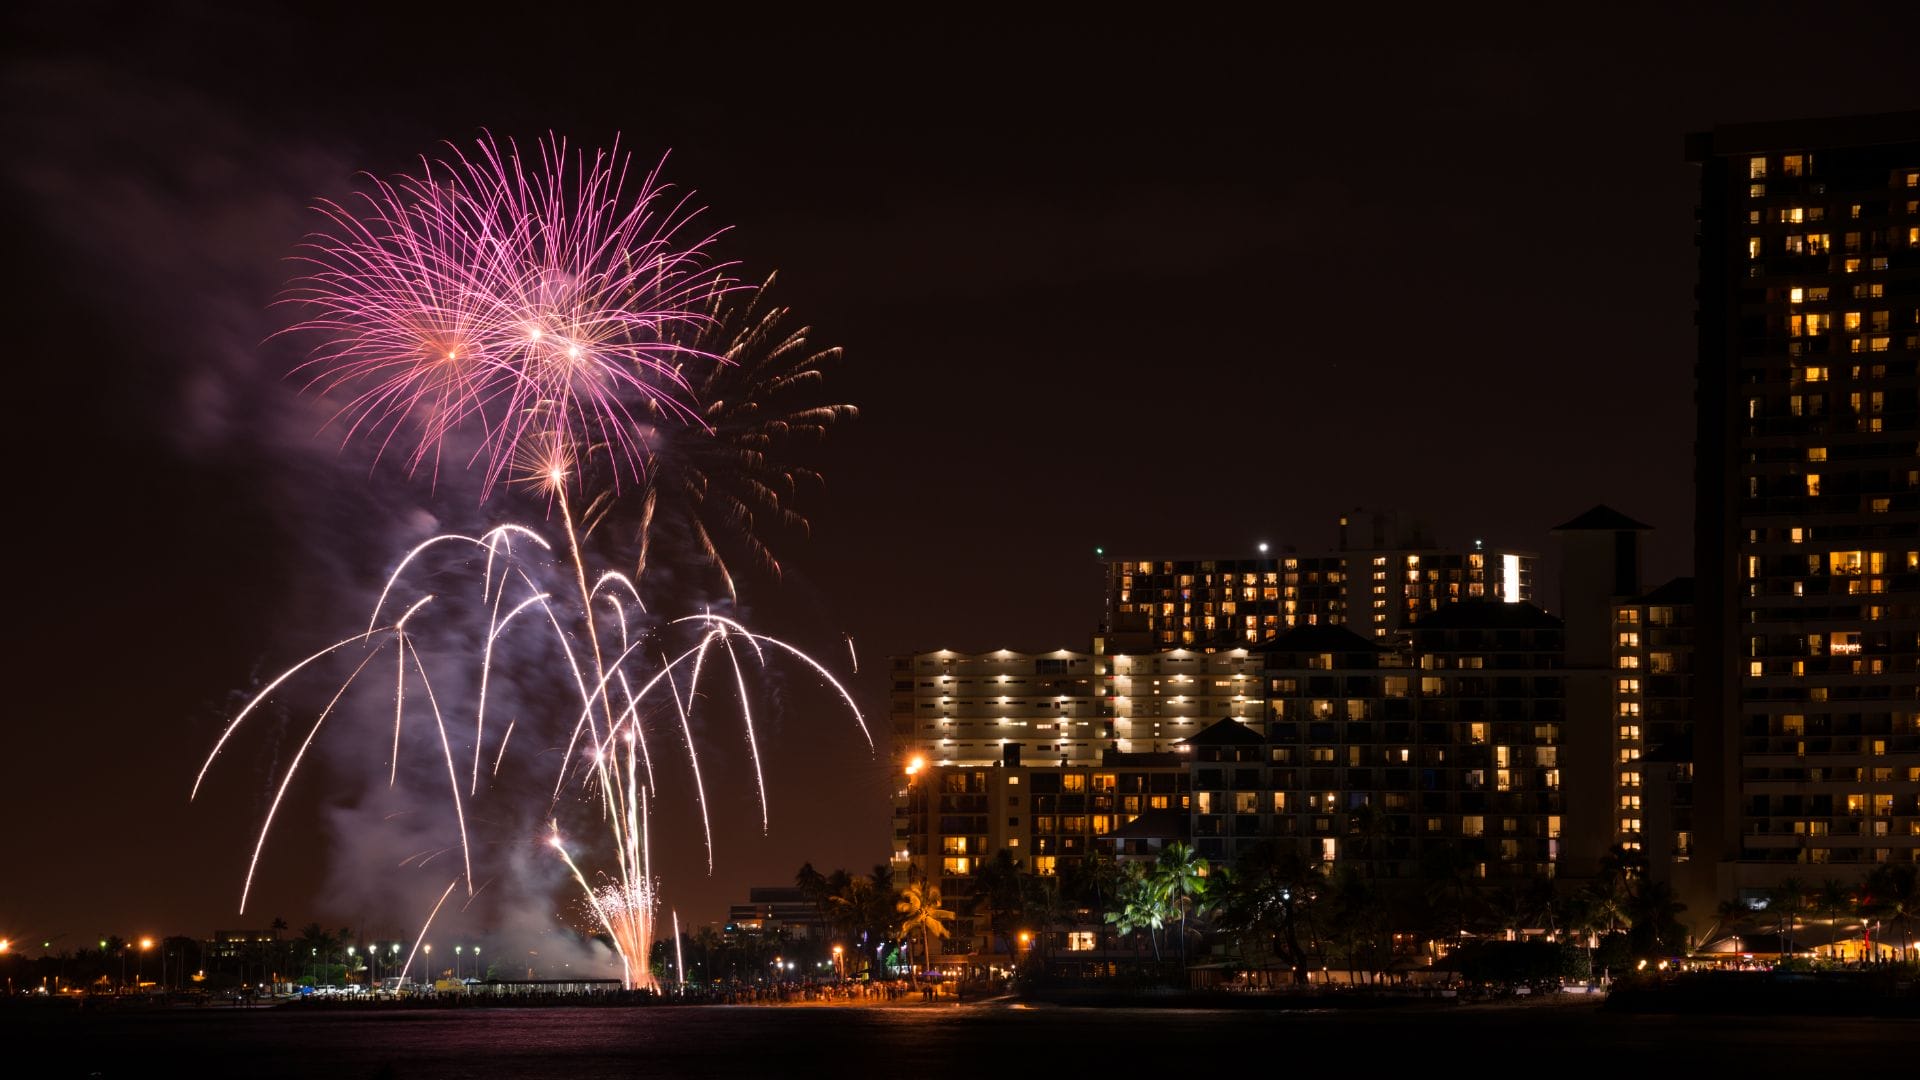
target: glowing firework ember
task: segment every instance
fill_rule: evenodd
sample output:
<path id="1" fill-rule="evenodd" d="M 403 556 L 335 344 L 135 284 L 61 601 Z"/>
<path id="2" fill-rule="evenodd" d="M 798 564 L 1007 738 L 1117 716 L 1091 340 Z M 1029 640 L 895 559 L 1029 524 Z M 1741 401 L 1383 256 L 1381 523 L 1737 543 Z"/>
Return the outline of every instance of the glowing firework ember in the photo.
<path id="1" fill-rule="evenodd" d="M 714 236 L 693 236 L 684 200 L 670 205 L 654 172 L 629 185 L 629 158 L 618 151 L 572 155 L 558 138 L 541 144 L 537 162 L 486 139 L 476 155 L 424 163 L 420 175 L 375 184 L 351 206 L 324 205 L 328 228 L 304 247 L 312 270 L 292 291 L 309 314 L 295 329 L 325 335 L 301 370 L 322 393 L 344 397 L 337 414 L 349 437 L 371 438 L 382 454 L 406 438 L 408 467 L 438 473 L 442 457 L 471 432 L 484 498 L 505 480 L 522 484 L 561 519 L 563 548 L 527 526 L 504 524 L 478 535 L 440 534 L 412 548 L 388 578 L 363 630 L 307 657 L 272 680 L 222 731 L 193 785 L 194 795 L 236 730 L 296 676 L 338 666 L 346 673 L 311 724 L 274 792 L 250 858 L 239 904 L 243 912 L 274 820 L 308 751 L 363 675 L 392 661 L 392 682 L 368 680 L 366 693 L 392 685 L 389 785 L 399 784 L 404 732 L 425 724 L 435 775 L 442 773 L 463 869 L 427 915 L 429 924 L 461 881 L 476 894 L 469 807 L 496 793 L 481 773 L 487 747 L 497 777 L 516 728 L 547 726 L 514 742 L 531 756 L 564 745 L 545 814 L 550 844 L 621 963 L 627 987 L 652 984 L 647 966 L 659 899 L 650 841 L 660 729 L 683 746 L 700 811 L 710 871 L 714 851 L 693 721 L 697 703 L 735 698 L 765 829 L 769 817 L 748 675 L 779 656 L 798 660 L 843 699 L 871 750 L 872 739 L 850 695 L 825 667 L 794 647 L 710 612 L 665 622 L 649 616 L 633 580 L 615 571 L 589 575 L 582 527 L 607 515 L 621 496 L 621 478 L 649 478 L 664 461 L 690 462 L 671 475 L 676 485 L 730 470 L 752 489 L 768 487 L 764 450 L 774 432 L 817 432 L 851 406 L 795 407 L 775 399 L 812 379 L 832 352 L 808 352 L 803 332 L 777 332 L 783 310 L 750 305 L 737 325 L 719 300 L 728 287 L 703 253 Z M 496 663 L 509 640 L 553 658 L 578 711 L 511 716 L 495 737 L 488 697 L 500 687 Z M 723 442 L 719 453 L 662 453 L 663 432 Z M 567 809 L 593 805 L 597 842 L 562 832 Z M 464 569 L 478 578 L 458 594 L 423 589 Z M 611 490 L 582 498 L 588 471 L 611 479 Z M 644 498 L 640 544 L 655 513 L 657 483 Z M 595 850 L 608 868 L 588 873 L 575 858 Z M 453 674 L 447 673 L 448 638 L 461 643 Z M 722 509 L 752 512 L 746 502 L 719 498 Z M 762 506 L 787 513 L 776 491 Z M 727 395 L 703 404 L 702 390 Z"/>
<path id="2" fill-rule="evenodd" d="M 423 160 L 420 175 L 377 181 L 346 204 L 322 203 L 328 226 L 302 245 L 311 272 L 297 280 L 288 298 L 307 314 L 292 330 L 318 332 L 323 342 L 299 371 L 311 387 L 346 398 L 336 415 L 348 438 L 369 438 L 384 454 L 411 431 L 407 466 L 435 470 L 454 430 L 477 429 L 481 440 L 467 463 L 484 467 L 484 494 L 505 476 L 523 439 L 554 436 L 571 448 L 604 448 L 615 478 L 639 479 L 645 460 L 644 431 L 662 413 L 677 423 L 695 417 L 683 369 L 689 350 L 679 343 L 709 320 L 722 269 L 704 255 L 715 235 L 694 233 L 696 215 L 651 172 L 632 179 L 630 156 L 619 151 L 570 154 L 563 139 L 541 142 L 537 161 L 523 160 L 518 146 L 483 139 L 472 157 L 450 145 L 448 160 Z"/>

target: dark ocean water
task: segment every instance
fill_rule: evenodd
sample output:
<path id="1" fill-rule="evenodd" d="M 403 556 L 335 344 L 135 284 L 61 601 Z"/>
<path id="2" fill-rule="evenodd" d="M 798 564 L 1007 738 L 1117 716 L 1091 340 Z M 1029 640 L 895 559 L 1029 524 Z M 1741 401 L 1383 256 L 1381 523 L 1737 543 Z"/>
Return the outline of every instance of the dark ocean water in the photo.
<path id="1" fill-rule="evenodd" d="M 0 1009 L 9 1077 L 247 1077 L 253 1080 L 466 1078 L 803 1077 L 895 1078 L 1124 1077 L 1280 1076 L 1306 1069 L 1334 1077 L 1494 1075 L 1555 1076 L 1765 1076 L 1806 1069 L 1804 1076 L 1912 1077 L 1920 1060 L 1920 1020 L 1613 1015 L 1586 1005 L 1324 1013 L 1029 1007 L 988 1005 L 899 1008 L 733 1007 L 332 1011 L 311 1008 L 252 1011 L 92 1012 L 51 1009 Z"/>

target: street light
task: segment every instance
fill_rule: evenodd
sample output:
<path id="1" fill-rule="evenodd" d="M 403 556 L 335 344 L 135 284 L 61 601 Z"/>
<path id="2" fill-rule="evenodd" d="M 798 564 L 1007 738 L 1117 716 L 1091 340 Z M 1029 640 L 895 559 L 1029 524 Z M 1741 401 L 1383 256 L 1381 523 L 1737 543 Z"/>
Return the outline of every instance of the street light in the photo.
<path id="1" fill-rule="evenodd" d="M 454 971 L 454 977 L 457 981 L 460 977 L 462 955 L 464 951 L 464 946 L 457 944 L 455 948 L 456 954 L 456 965 Z"/>

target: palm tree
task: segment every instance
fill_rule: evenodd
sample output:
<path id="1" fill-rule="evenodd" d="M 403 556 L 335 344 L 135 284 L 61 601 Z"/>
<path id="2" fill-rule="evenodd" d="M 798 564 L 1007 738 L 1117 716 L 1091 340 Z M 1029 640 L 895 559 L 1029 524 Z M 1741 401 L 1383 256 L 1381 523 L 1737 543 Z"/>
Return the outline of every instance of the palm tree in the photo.
<path id="1" fill-rule="evenodd" d="M 899 931 L 903 938 L 909 939 L 917 933 L 922 937 L 925 968 L 931 970 L 931 940 L 936 938 L 944 940 L 950 936 L 948 925 L 955 917 L 954 913 L 941 907 L 941 898 L 938 886 L 926 886 L 914 881 L 903 890 L 896 905 L 896 911 L 902 916 Z"/>
<path id="2" fill-rule="evenodd" d="M 1068 922 L 1071 914 L 1069 907 L 1064 900 L 1058 877 L 1050 875 L 1026 874 L 1022 876 L 1023 909 L 1035 932 L 1035 942 L 1043 959 L 1047 954 L 1050 931 Z"/>
<path id="3" fill-rule="evenodd" d="M 1780 952 L 1783 957 L 1790 957 L 1793 953 L 1793 933 L 1808 890 L 1806 883 L 1798 877 L 1789 877 L 1781 881 L 1769 894 L 1769 908 L 1775 910 L 1782 941 Z"/>
<path id="4" fill-rule="evenodd" d="M 1197 855 L 1191 845 L 1184 842 L 1174 841 L 1163 850 L 1155 867 L 1154 876 L 1177 911 L 1180 919 L 1180 949 L 1182 965 L 1186 966 L 1187 956 L 1186 926 L 1188 911 L 1206 897 L 1208 866 L 1207 860 Z"/>
<path id="5" fill-rule="evenodd" d="M 1685 945 L 1685 928 L 1678 920 L 1679 913 L 1685 910 L 1686 905 L 1678 901 L 1670 885 L 1642 877 L 1637 879 L 1629 899 L 1629 909 L 1632 921 L 1630 939 L 1636 951 L 1643 956 L 1675 954 Z"/>
<path id="6" fill-rule="evenodd" d="M 1220 874 L 1218 926 L 1235 935 L 1244 951 L 1255 942 L 1268 952 L 1283 955 L 1297 984 L 1306 982 L 1309 952 L 1300 943 L 1299 925 L 1324 883 L 1317 872 L 1306 863 L 1296 846 L 1267 839 L 1242 851 L 1231 873 Z"/>
<path id="7" fill-rule="evenodd" d="M 1700 948 L 1704 950 L 1707 946 L 1725 936 L 1738 937 L 1738 929 L 1741 924 L 1751 913 L 1751 907 L 1742 901 L 1728 900 L 1719 902 L 1716 908 L 1715 921 L 1710 930 L 1700 939 Z"/>
<path id="8" fill-rule="evenodd" d="M 1870 912 L 1877 919 L 1900 924 L 1902 944 L 1899 959 L 1906 960 L 1911 949 L 1911 922 L 1920 910 L 1920 870 L 1912 864 L 1887 863 L 1879 866 L 1868 876 L 1861 900 L 1863 914 Z"/>
<path id="9" fill-rule="evenodd" d="M 261 983 L 269 982 L 271 973 L 267 969 L 270 963 L 274 968 L 291 967 L 290 958 L 290 951 L 282 953 L 286 960 L 283 964 L 281 956 L 270 956 L 262 958 L 262 973 Z M 271 928 L 274 932 L 275 944 L 276 948 L 270 951 L 277 952 L 291 949 L 291 943 L 282 941 L 278 935 L 289 929 L 289 925 L 283 917 L 276 916 L 272 921 Z"/>
<path id="10" fill-rule="evenodd" d="M 1024 917 L 1024 901 L 1021 872 L 1009 849 L 1003 848 L 978 867 L 975 877 L 975 893 L 976 915 L 978 905 L 984 902 L 994 936 L 1000 939 L 1008 954 L 1012 955 L 1012 927 Z"/>
<path id="11" fill-rule="evenodd" d="M 828 899 L 831 893 L 826 877 L 818 872 L 809 861 L 803 864 L 796 874 L 795 885 L 805 899 L 814 905 L 816 911 L 824 923 L 828 917 Z"/>
<path id="12" fill-rule="evenodd" d="M 1115 907 L 1104 913 L 1105 921 L 1111 923 L 1122 936 L 1142 930 L 1148 930 L 1156 965 L 1161 959 L 1159 933 L 1173 909 L 1167 887 L 1141 863 L 1129 863 L 1115 897 Z"/>
<path id="13" fill-rule="evenodd" d="M 1835 957 L 1839 956 L 1839 918 L 1842 911 L 1853 905 L 1853 893 L 1851 887 L 1837 879 L 1830 878 L 1823 880 L 1815 894 L 1819 908 L 1827 913 L 1829 926 L 1829 955 Z"/>
<path id="14" fill-rule="evenodd" d="M 1621 923 L 1629 918 L 1627 908 L 1629 897 L 1624 878 L 1620 875 L 1603 872 L 1601 876 L 1594 878 L 1582 891 L 1582 896 L 1589 908 L 1589 917 L 1596 927 L 1604 927 L 1608 934 L 1617 932 Z"/>
<path id="15" fill-rule="evenodd" d="M 724 939 L 718 930 L 709 925 L 699 927 L 691 936 L 692 943 L 703 952 L 704 960 L 703 971 L 706 985 L 711 988 L 716 981 L 713 963 L 713 954 L 716 948 L 724 948 Z"/>
<path id="16" fill-rule="evenodd" d="M 299 946 L 308 953 L 308 972 L 316 986 L 320 981 L 320 972 L 323 967 L 331 968 L 331 955 L 338 947 L 338 942 L 332 933 L 324 928 L 317 922 L 313 922 L 302 928 Z"/>

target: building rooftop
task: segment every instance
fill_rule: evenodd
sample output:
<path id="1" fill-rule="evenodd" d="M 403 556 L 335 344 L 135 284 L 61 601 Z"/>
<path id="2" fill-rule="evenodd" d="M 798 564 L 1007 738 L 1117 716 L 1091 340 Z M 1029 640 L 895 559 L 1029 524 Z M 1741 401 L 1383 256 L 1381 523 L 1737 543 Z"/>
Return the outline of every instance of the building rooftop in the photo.
<path id="1" fill-rule="evenodd" d="M 1190 835 L 1190 819 L 1187 812 L 1169 809 L 1150 809 L 1126 824 L 1112 830 L 1103 838 L 1109 840 L 1146 839 L 1187 840 Z"/>
<path id="2" fill-rule="evenodd" d="M 1261 735 L 1230 717 L 1224 717 L 1183 741 L 1186 745 L 1203 746 L 1260 745 L 1265 743 Z"/>
<path id="3" fill-rule="evenodd" d="M 1564 627 L 1563 621 L 1528 602 L 1507 603 L 1493 600 L 1467 600 L 1441 606 L 1436 610 L 1423 614 L 1413 625 L 1415 631 L 1455 629 L 1560 629 Z"/>
<path id="4" fill-rule="evenodd" d="M 1649 605 L 1681 605 L 1695 603 L 1694 577 L 1687 576 L 1673 579 L 1638 598 L 1638 603 Z"/>
<path id="5" fill-rule="evenodd" d="M 1553 528 L 1551 532 L 1582 531 L 1651 531 L 1653 527 L 1633 519 L 1606 505 L 1599 504 L 1572 519 Z"/>
<path id="6" fill-rule="evenodd" d="M 1262 653 L 1279 652 L 1380 652 L 1383 647 L 1342 626 L 1334 625 L 1313 625 L 1291 628 L 1256 646 L 1250 647 L 1249 651 Z"/>
<path id="7" fill-rule="evenodd" d="M 1686 136 L 1686 155 L 1688 161 L 1701 162 L 1713 156 L 1744 154 L 1782 148 L 1811 149 L 1881 145 L 1910 141 L 1920 136 L 1920 110 L 1890 113 L 1724 125 L 1715 126 L 1711 131 L 1691 133 Z"/>

